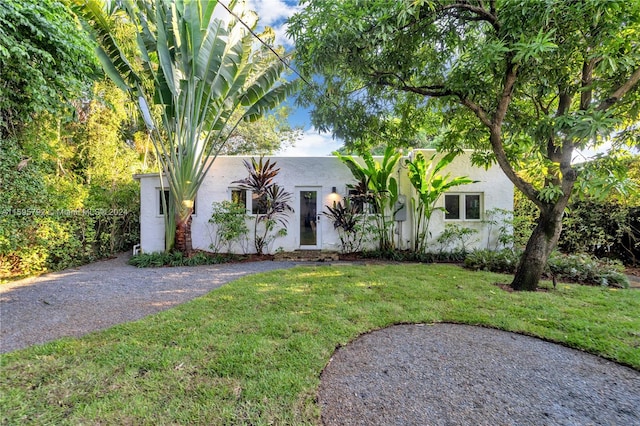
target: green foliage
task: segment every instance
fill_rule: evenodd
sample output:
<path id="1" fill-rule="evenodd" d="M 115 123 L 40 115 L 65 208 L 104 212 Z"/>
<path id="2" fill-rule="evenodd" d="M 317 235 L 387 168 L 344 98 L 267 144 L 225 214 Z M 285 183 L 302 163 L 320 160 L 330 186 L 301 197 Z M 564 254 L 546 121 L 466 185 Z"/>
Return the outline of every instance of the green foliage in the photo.
<path id="1" fill-rule="evenodd" d="M 514 250 L 506 248 L 501 250 L 491 250 L 487 249 L 483 250 L 476 250 L 467 254 L 464 260 L 465 267 L 474 270 L 490 271 L 495 272 L 513 274 L 517 268 L 522 252 L 519 250 Z"/>
<path id="2" fill-rule="evenodd" d="M 143 253 L 134 256 L 130 258 L 128 263 L 139 268 L 158 267 L 169 267 L 192 266 L 207 265 L 224 263 L 229 261 L 234 257 L 227 255 L 212 255 L 202 252 L 197 252 L 191 256 L 187 257 L 182 252 L 165 252 Z"/>
<path id="3" fill-rule="evenodd" d="M 565 215 L 563 222 L 563 234 L 558 245 L 565 253 L 592 253 L 600 256 L 615 255 L 611 250 L 620 245 L 625 234 L 631 231 L 630 226 L 630 208 L 615 202 L 576 201 L 570 205 L 570 209 Z M 623 253 L 617 253 L 618 257 Z"/>
<path id="4" fill-rule="evenodd" d="M 258 160 L 252 158 L 250 163 L 245 160 L 244 164 L 249 174 L 247 178 L 233 182 L 239 184 L 243 188 L 251 191 L 252 195 L 257 201 L 257 211 L 252 212 L 255 216 L 254 225 L 254 245 L 257 254 L 262 255 L 265 251 L 276 238 L 285 236 L 289 213 L 294 211 L 290 204 L 292 195 L 277 184 L 274 180 L 280 169 L 276 168 L 276 163 L 266 159 L 266 163 L 262 157 Z M 282 228 L 276 228 L 279 223 Z"/>
<path id="5" fill-rule="evenodd" d="M 248 237 L 249 229 L 246 222 L 249 217 L 244 206 L 230 201 L 224 201 L 220 202 L 214 202 L 212 206 L 212 215 L 208 222 L 215 225 L 214 235 L 212 237 L 212 243 L 209 247 L 217 254 L 223 246 L 226 247 L 227 252 L 232 252 L 231 246 L 235 243 L 239 243 L 243 248 Z"/>
<path id="6" fill-rule="evenodd" d="M 373 217 L 376 224 L 379 248 L 384 251 L 393 249 L 394 241 L 395 222 L 393 216 L 398 209 L 398 184 L 396 179 L 393 175 L 396 166 L 402 155 L 393 146 L 387 146 L 381 162 L 376 161 L 369 151 L 362 151 L 361 157 L 365 164 L 363 166 L 351 156 L 345 156 L 337 152 L 333 152 L 351 171 L 358 184 L 347 186 L 357 191 L 355 197 L 359 200 L 351 200 L 352 202 L 356 201 L 364 207 L 363 202 L 369 203 L 373 209 Z"/>
<path id="7" fill-rule="evenodd" d="M 414 250 L 418 252 L 424 252 L 427 248 L 427 241 L 430 235 L 429 228 L 430 219 L 434 211 L 439 210 L 435 206 L 440 197 L 451 188 L 476 182 L 464 176 L 451 178 L 450 173 L 440 175 L 441 170 L 451 163 L 458 154 L 454 152 L 449 153 L 444 156 L 434 165 L 437 154 L 432 155 L 428 161 L 422 152 L 417 152 L 414 159 L 406 161 L 409 179 L 416 192 L 417 197 L 410 200 L 413 208 Z"/>
<path id="8" fill-rule="evenodd" d="M 0 138 L 4 139 L 10 135 L 20 133 L 25 125 L 31 122 L 35 115 L 46 111 L 53 114 L 58 113 L 64 107 L 64 103 L 73 98 L 79 93 L 97 65 L 87 38 L 79 29 L 74 17 L 64 2 L 53 0 L 5 0 L 0 3 L 0 73 L 2 81 L 0 85 Z"/>
<path id="9" fill-rule="evenodd" d="M 92 0 L 76 0 L 98 43 L 97 52 L 106 74 L 135 100 L 149 130 L 161 167 L 167 178 L 172 202 L 170 213 L 165 215 L 165 240 L 167 251 L 174 247 L 186 253 L 191 252 L 190 223 L 196 193 L 213 163 L 209 158 L 217 156 L 241 121 L 253 122 L 279 104 L 295 89 L 297 83 L 280 80 L 286 66 L 265 46 L 256 44 L 251 32 L 257 26 L 257 16 L 244 8 L 244 3 L 231 3 L 235 15 L 228 21 L 221 20 L 214 12 L 218 2 L 180 2 L 176 3 L 161 1 L 124 2 L 116 4 L 110 17 L 100 1 Z M 136 25 L 137 56 L 131 57 L 114 35 L 111 23 L 114 14 L 122 14 Z M 160 119 L 154 116 L 153 105 L 160 111 Z M 136 61 L 141 61 L 141 67 L 136 67 Z"/>
<path id="10" fill-rule="evenodd" d="M 521 193 L 517 190 L 514 194 L 514 212 L 511 220 L 511 224 L 513 228 L 513 244 L 515 248 L 524 249 L 532 233 L 538 219 L 536 214 L 537 210 L 535 204 Z"/>
<path id="11" fill-rule="evenodd" d="M 321 213 L 331 220 L 335 229 L 337 230 L 341 243 L 341 251 L 344 253 L 353 253 L 361 251 L 364 245 L 369 239 L 372 232 L 368 215 L 362 213 L 357 204 L 352 202 L 348 196 L 340 202 L 334 202 L 332 206 L 324 206 L 328 211 Z"/>
<path id="12" fill-rule="evenodd" d="M 565 255 L 554 252 L 549 260 L 549 267 L 551 274 L 560 280 L 565 280 L 595 285 L 608 286 L 626 288 L 629 286 L 629 282 L 624 273 L 624 268 L 619 262 L 599 259 L 594 258 L 586 254 L 575 254 Z"/>
<path id="13" fill-rule="evenodd" d="M 487 240 L 486 249 L 493 250 L 504 248 L 514 247 L 514 211 L 504 209 L 496 208 L 485 211 L 482 223 L 487 227 Z M 494 246 L 491 246 L 491 240 L 496 234 Z"/>
<path id="14" fill-rule="evenodd" d="M 585 254 L 577 254 L 565 255 L 555 252 L 549 258 L 547 269 L 547 275 L 559 281 L 577 282 L 582 284 L 606 286 L 624 288 L 628 288 L 629 282 L 625 275 L 623 266 L 618 262 L 598 259 Z M 464 260 L 465 267 L 470 269 L 513 274 L 517 268 L 522 252 L 509 249 L 504 249 L 499 251 L 485 250 L 479 250 L 469 253 Z"/>
<path id="15" fill-rule="evenodd" d="M 474 235 L 478 233 L 478 230 L 453 224 L 447 224 L 443 232 L 438 236 L 436 240 L 440 246 L 439 252 L 444 254 L 445 251 L 467 253 L 467 246 L 472 242 L 471 239 Z"/>
<path id="16" fill-rule="evenodd" d="M 132 180 L 132 174 L 141 167 L 135 151 L 123 141 L 123 129 L 130 125 L 122 101 L 122 97 L 111 84 L 103 81 L 96 84 L 90 97 L 82 101 L 73 101 L 77 108 L 75 121 L 63 113 L 56 118 L 42 113 L 36 125 L 26 125 L 19 136 L 4 140 L 0 148 L 3 160 L 0 164 L 0 260 L 3 277 L 21 276 L 74 266 L 126 250 L 139 241 L 139 185 Z"/>

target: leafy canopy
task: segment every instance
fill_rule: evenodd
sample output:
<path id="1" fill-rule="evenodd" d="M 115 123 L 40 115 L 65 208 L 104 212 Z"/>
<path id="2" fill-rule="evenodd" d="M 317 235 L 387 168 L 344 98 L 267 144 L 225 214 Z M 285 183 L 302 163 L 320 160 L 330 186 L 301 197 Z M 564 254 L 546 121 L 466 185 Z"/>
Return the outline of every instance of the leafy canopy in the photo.
<path id="1" fill-rule="evenodd" d="M 61 1 L 49 0 L 3 0 L 0 4 L 0 137 L 6 137 L 21 130 L 23 126 L 32 120 L 34 114 L 45 111 L 55 113 L 68 101 L 80 92 L 88 78 L 95 73 L 96 63 L 89 41 L 83 32 L 78 30 L 78 24 L 70 10 Z"/>

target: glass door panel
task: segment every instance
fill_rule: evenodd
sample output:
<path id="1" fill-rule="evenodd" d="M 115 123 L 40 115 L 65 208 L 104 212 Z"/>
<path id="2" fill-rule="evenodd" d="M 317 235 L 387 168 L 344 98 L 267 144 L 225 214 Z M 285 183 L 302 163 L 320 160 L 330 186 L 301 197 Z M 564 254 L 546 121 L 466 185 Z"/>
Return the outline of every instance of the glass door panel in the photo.
<path id="1" fill-rule="evenodd" d="M 299 205 L 300 241 L 300 246 L 318 246 L 318 236 L 317 232 L 318 228 L 318 213 L 317 209 L 318 195 L 318 191 L 314 190 L 301 190 L 299 193 L 300 207 Z"/>

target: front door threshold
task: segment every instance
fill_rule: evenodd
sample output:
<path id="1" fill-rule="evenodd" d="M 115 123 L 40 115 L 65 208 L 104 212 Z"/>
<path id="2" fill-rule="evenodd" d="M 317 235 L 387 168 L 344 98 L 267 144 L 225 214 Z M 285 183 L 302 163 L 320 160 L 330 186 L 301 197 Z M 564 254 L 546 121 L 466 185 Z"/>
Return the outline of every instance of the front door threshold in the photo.
<path id="1" fill-rule="evenodd" d="M 339 260 L 339 254 L 336 252 L 302 249 L 304 250 L 296 250 L 292 252 L 284 252 L 275 254 L 274 260 L 283 261 L 313 262 L 330 262 Z"/>

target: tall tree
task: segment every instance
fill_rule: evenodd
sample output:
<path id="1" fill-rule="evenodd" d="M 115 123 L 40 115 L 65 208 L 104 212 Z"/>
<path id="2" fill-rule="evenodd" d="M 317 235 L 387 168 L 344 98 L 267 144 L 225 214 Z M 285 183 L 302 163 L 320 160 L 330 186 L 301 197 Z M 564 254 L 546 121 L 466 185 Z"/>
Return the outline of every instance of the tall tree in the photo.
<path id="1" fill-rule="evenodd" d="M 579 175 L 572 161 L 575 149 L 599 145 L 610 136 L 617 142 L 638 141 L 640 102 L 640 3 L 623 0 L 508 0 L 356 1 L 311 0 L 303 2 L 304 9 L 290 19 L 289 31 L 296 41 L 297 61 L 304 75 L 322 74 L 324 95 L 308 90 L 302 98 L 315 105 L 313 115 L 331 129 L 353 129 L 346 111 L 365 111 L 357 117 L 412 107 L 440 109 L 452 129 L 446 141 L 450 148 L 457 148 L 461 142 L 476 149 L 475 163 L 497 162 L 508 177 L 539 209 L 539 218 L 511 285 L 515 290 L 534 290 L 561 232 L 562 217 Z M 535 163 L 542 174 L 523 173 L 524 165 Z"/>
<path id="2" fill-rule="evenodd" d="M 45 111 L 56 113 L 71 99 L 77 95 L 97 65 L 88 39 L 85 34 L 78 30 L 79 25 L 72 13 L 63 2 L 52 0 L 3 0 L 0 4 L 0 138 L 5 138 L 19 133 L 35 114 Z"/>
<path id="3" fill-rule="evenodd" d="M 254 121 L 284 100 L 295 88 L 296 82 L 285 82 L 279 79 L 286 66 L 268 48 L 257 44 L 252 32 L 257 23 L 257 16 L 244 8 L 244 2 L 231 1 L 226 7 L 216 1 L 196 0 L 171 1 L 167 0 L 151 0 L 127 1 L 110 5 L 109 13 L 101 0 L 75 0 L 82 8 L 82 13 L 91 25 L 98 44 L 97 53 L 108 76 L 135 99 L 150 131 L 159 162 L 168 182 L 171 200 L 165 215 L 167 249 L 174 248 L 187 254 L 191 252 L 191 218 L 196 194 L 213 162 L 240 121 Z M 110 14 L 121 13 L 136 26 L 137 50 L 136 57 L 128 57 L 112 34 Z M 152 105 L 158 108 L 160 119 L 156 119 Z M 228 17 L 224 20 L 217 15 Z"/>
<path id="4" fill-rule="evenodd" d="M 301 136 L 302 130 L 298 128 L 292 128 L 288 123 L 289 107 L 282 106 L 275 111 L 275 113 L 270 113 L 253 122 L 241 122 L 230 136 L 227 142 L 219 154 L 226 155 L 272 155 L 277 151 L 288 146 L 294 145 L 297 139 Z"/>

